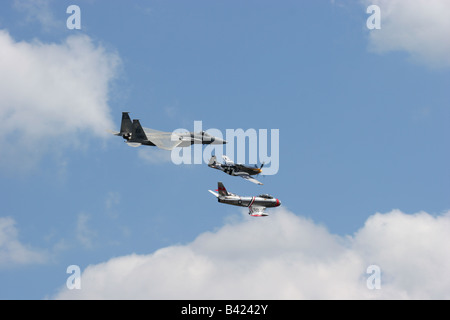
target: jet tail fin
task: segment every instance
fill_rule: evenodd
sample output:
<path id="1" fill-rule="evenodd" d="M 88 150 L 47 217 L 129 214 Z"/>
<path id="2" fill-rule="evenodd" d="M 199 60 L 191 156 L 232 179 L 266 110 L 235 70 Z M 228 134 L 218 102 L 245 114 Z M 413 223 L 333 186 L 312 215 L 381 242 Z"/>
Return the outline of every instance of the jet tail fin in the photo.
<path id="1" fill-rule="evenodd" d="M 229 194 L 224 186 L 222 182 L 218 182 L 218 191 L 220 196 L 228 196 Z"/>
<path id="2" fill-rule="evenodd" d="M 122 112 L 122 118 L 120 132 L 121 133 L 117 134 L 125 138 L 130 138 L 132 133 L 132 122 L 129 115 L 129 112 Z"/>
<path id="3" fill-rule="evenodd" d="M 135 119 L 132 123 L 132 129 L 131 142 L 139 142 L 143 141 L 148 140 L 148 139 L 139 121 L 140 120 Z"/>

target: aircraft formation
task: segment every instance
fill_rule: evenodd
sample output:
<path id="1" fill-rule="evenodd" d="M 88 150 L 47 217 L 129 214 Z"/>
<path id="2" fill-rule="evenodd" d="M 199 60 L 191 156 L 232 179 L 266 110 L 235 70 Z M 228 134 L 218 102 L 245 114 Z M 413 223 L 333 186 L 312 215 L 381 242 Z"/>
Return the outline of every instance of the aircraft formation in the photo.
<path id="1" fill-rule="evenodd" d="M 218 137 L 212 136 L 204 131 L 198 132 L 179 133 L 175 132 L 164 132 L 152 129 L 142 127 L 138 119 L 131 120 L 128 112 L 122 112 L 122 118 L 120 132 L 111 132 L 117 136 L 121 136 L 129 146 L 138 147 L 142 145 L 149 146 L 155 146 L 161 149 L 168 150 L 172 150 L 177 147 L 188 147 L 194 144 L 225 144 L 228 142 Z M 227 191 L 222 182 L 218 182 L 218 193 L 211 190 L 207 190 L 218 198 L 218 202 L 238 206 L 249 208 L 249 215 L 256 217 L 269 216 L 265 211 L 266 208 L 281 206 L 281 201 L 267 194 L 263 194 L 256 196 L 240 196 Z M 258 169 L 257 165 L 253 167 L 242 164 L 236 163 L 223 154 L 224 163 L 217 162 L 216 156 L 212 156 L 207 166 L 219 170 L 232 176 L 237 176 L 259 185 L 263 184 L 251 176 L 262 174 L 263 163 Z"/>

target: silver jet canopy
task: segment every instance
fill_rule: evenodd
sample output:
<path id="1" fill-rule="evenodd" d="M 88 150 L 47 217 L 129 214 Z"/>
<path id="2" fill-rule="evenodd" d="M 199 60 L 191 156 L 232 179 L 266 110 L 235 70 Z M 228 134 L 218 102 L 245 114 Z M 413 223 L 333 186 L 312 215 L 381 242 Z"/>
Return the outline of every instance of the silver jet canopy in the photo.
<path id="1" fill-rule="evenodd" d="M 218 202 L 236 206 L 247 207 L 249 208 L 249 215 L 257 217 L 269 215 L 265 211 L 266 208 L 273 207 L 277 207 L 281 205 L 281 201 L 267 194 L 256 196 L 246 196 L 242 197 L 227 191 L 222 182 L 218 182 L 218 186 L 217 193 L 211 190 L 207 190 L 218 198 Z"/>
<path id="2" fill-rule="evenodd" d="M 152 146 L 156 146 L 159 148 L 167 150 L 171 150 L 177 147 L 188 147 L 194 144 L 226 144 L 227 142 L 222 139 L 211 135 L 204 131 L 198 132 L 185 132 L 181 133 L 177 132 L 165 132 L 147 128 L 143 128 L 138 119 L 131 120 L 128 112 L 122 112 L 122 118 L 120 132 L 113 132 L 114 135 L 123 137 L 128 145 L 135 147 L 143 145 Z"/>

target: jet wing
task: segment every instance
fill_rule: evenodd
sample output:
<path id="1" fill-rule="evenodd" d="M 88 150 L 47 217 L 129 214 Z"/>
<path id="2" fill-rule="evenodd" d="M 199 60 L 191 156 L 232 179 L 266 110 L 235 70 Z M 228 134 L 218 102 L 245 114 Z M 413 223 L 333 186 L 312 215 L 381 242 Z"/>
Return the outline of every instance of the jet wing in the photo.
<path id="1" fill-rule="evenodd" d="M 251 205 L 253 206 L 249 206 L 249 214 L 253 216 L 267 216 L 268 214 L 264 212 L 266 208 L 267 207 L 261 206 L 257 206 Z"/>
<path id="2" fill-rule="evenodd" d="M 154 130 L 155 129 L 144 128 L 145 133 L 147 137 L 147 139 L 157 146 L 159 148 L 167 150 L 171 150 L 178 146 L 178 145 L 182 143 L 182 140 L 178 139 L 173 139 L 173 133 L 169 132 L 165 132 Z M 176 137 L 175 135 L 174 138 Z"/>
<path id="3" fill-rule="evenodd" d="M 211 190 L 208 190 L 209 192 L 218 198 L 219 196 L 219 194 Z"/>

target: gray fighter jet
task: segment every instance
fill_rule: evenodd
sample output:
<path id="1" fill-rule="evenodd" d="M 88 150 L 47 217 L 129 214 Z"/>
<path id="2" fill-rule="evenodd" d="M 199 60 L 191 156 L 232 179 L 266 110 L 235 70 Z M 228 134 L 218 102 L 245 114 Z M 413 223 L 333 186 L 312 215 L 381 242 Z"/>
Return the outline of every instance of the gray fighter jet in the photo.
<path id="1" fill-rule="evenodd" d="M 241 164 L 234 163 L 231 159 L 224 155 L 222 155 L 223 160 L 226 162 L 222 164 L 218 162 L 216 156 L 212 156 L 208 164 L 209 167 L 220 170 L 230 175 L 234 176 L 238 176 L 259 185 L 262 185 L 262 183 L 250 176 L 253 175 L 257 175 L 261 173 L 264 163 L 259 167 L 253 167 Z"/>
<path id="2" fill-rule="evenodd" d="M 222 182 L 218 182 L 218 186 L 217 193 L 211 190 L 207 190 L 218 198 L 218 202 L 237 206 L 248 207 L 249 209 L 249 215 L 256 217 L 267 216 L 269 215 L 264 212 L 266 208 L 271 207 L 277 207 L 281 205 L 280 200 L 273 197 L 267 194 L 263 194 L 258 196 L 248 197 L 242 197 L 231 193 L 226 190 Z"/>
<path id="3" fill-rule="evenodd" d="M 152 146 L 156 146 L 161 149 L 170 150 L 174 149 L 176 147 L 188 147 L 194 144 L 223 144 L 227 143 L 226 141 L 210 135 L 204 131 L 200 132 L 191 132 L 187 133 L 173 132 L 164 132 L 142 127 L 139 120 L 134 119 L 133 121 L 130 119 L 129 112 L 122 112 L 122 119 L 120 132 L 112 132 L 114 135 L 123 137 L 128 145 L 135 147 L 143 145 Z"/>

